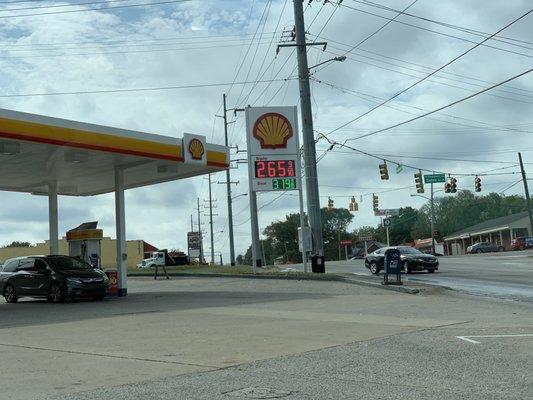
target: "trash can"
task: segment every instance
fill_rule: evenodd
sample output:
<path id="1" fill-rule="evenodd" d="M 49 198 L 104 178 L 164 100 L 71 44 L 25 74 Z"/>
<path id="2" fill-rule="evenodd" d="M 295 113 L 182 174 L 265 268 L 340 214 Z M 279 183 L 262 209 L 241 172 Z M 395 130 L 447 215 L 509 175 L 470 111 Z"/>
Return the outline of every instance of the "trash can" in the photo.
<path id="1" fill-rule="evenodd" d="M 322 256 L 317 255 L 313 255 L 309 258 L 311 258 L 311 262 L 312 272 L 315 273 L 325 273 L 325 268 L 324 257 Z"/>
<path id="2" fill-rule="evenodd" d="M 110 281 L 110 285 L 108 291 L 108 295 L 113 296 L 117 296 L 118 294 L 118 270 L 116 269 L 107 269 L 104 271 L 108 277 Z"/>

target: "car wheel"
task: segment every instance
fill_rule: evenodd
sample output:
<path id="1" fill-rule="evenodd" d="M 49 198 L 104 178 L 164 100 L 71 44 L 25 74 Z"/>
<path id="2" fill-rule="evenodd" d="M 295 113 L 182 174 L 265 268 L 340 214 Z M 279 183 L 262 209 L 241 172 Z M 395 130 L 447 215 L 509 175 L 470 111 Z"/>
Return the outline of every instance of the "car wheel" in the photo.
<path id="1" fill-rule="evenodd" d="M 14 288 L 11 284 L 7 284 L 4 289 L 4 291 L 3 295 L 7 303 L 15 303 L 18 301 L 18 297 L 17 296 Z"/>
<path id="2" fill-rule="evenodd" d="M 477 249 L 479 250 L 475 250 L 477 251 L 475 252 L 479 254 L 483 252 L 482 251 L 481 249 Z"/>
<path id="3" fill-rule="evenodd" d="M 376 262 L 374 261 L 373 260 L 370 264 L 370 272 L 375 275 L 378 275 L 379 273 L 379 268 Z"/>
<path id="4" fill-rule="evenodd" d="M 404 265 L 404 270 L 406 274 L 411 274 L 412 272 L 411 267 L 410 267 L 408 262 L 405 262 Z"/>
<path id="5" fill-rule="evenodd" d="M 428 269 L 428 271 L 427 269 L 428 273 L 434 273 L 435 271 L 435 269 Z"/>
<path id="6" fill-rule="evenodd" d="M 63 294 L 60 285 L 56 283 L 54 283 L 49 287 L 48 301 L 52 303 L 58 303 L 62 301 L 63 299 Z"/>

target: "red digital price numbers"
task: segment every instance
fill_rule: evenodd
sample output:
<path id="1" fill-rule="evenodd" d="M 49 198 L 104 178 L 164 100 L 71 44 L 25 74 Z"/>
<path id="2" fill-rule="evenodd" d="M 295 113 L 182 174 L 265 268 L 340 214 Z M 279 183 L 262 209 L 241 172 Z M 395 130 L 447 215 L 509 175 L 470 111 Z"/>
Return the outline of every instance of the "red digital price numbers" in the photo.
<path id="1" fill-rule="evenodd" d="M 295 160 L 273 160 L 269 161 L 255 161 L 255 178 L 277 178 L 294 177 L 296 176 L 295 165 Z"/>

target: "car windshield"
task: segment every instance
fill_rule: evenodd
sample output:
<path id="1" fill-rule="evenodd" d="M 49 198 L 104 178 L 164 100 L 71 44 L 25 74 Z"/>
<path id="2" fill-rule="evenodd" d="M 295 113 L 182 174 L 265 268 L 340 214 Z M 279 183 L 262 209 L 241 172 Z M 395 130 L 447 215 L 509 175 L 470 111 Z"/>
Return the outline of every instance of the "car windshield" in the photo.
<path id="1" fill-rule="evenodd" d="M 399 250 L 401 254 L 423 254 L 423 253 L 416 249 L 411 247 L 400 247 Z"/>
<path id="2" fill-rule="evenodd" d="M 55 271 L 70 270 L 82 270 L 93 269 L 90 265 L 83 261 L 76 258 L 66 257 L 52 257 L 45 260 L 51 268 Z"/>

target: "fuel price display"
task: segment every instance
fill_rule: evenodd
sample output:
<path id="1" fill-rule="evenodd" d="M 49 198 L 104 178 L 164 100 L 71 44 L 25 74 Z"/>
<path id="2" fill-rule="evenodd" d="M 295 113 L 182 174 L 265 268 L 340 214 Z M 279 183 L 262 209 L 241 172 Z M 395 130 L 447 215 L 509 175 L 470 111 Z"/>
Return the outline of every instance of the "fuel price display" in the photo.
<path id="1" fill-rule="evenodd" d="M 295 162 L 294 160 L 260 160 L 255 162 L 255 177 L 260 179 L 267 178 L 291 178 L 296 177 Z"/>

